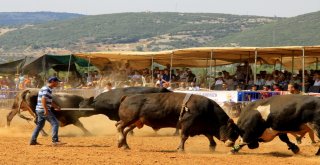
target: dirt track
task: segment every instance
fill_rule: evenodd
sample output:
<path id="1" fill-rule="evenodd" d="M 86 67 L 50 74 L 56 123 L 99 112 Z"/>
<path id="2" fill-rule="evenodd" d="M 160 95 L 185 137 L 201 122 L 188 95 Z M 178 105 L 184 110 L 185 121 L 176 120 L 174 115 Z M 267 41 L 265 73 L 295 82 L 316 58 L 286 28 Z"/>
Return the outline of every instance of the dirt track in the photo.
<path id="1" fill-rule="evenodd" d="M 173 133 L 174 129 L 163 129 L 156 133 L 152 129 L 145 127 L 140 130 L 135 130 L 135 135 L 128 138 L 128 143 L 132 150 L 123 150 L 116 147 L 117 138 L 114 123 L 103 116 L 99 115 L 81 119 L 85 126 L 97 136 L 84 137 L 79 129 L 73 126 L 68 126 L 60 129 L 60 139 L 68 144 L 57 147 L 51 146 L 50 137 L 40 137 L 38 141 L 44 145 L 38 146 L 29 146 L 28 143 L 33 129 L 32 125 L 23 120 L 18 117 L 15 117 L 10 128 L 4 128 L 6 114 L 10 111 L 6 110 L 0 110 L 0 163 L 3 164 L 96 164 L 262 164 L 266 165 L 285 164 L 320 164 L 320 157 L 313 156 L 318 149 L 310 144 L 309 138 L 304 138 L 303 143 L 299 146 L 301 150 L 300 154 L 294 155 L 288 150 L 286 145 L 277 139 L 269 143 L 261 144 L 259 149 L 249 150 L 246 146 L 239 154 L 233 155 L 228 154 L 230 148 L 225 147 L 224 144 L 216 140 L 218 145 L 215 152 L 210 152 L 208 148 L 208 141 L 204 136 L 200 136 L 189 138 L 186 144 L 186 149 L 185 153 L 180 153 L 175 150 L 180 141 L 179 137 L 169 136 Z M 49 123 L 46 123 L 46 131 L 50 130 Z"/>

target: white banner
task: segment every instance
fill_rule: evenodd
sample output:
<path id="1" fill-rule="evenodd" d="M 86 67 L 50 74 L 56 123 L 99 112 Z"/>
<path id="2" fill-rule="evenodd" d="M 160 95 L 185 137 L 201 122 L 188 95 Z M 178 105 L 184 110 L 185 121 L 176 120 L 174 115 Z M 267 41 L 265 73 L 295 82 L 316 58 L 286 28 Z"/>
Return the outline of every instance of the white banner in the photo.
<path id="1" fill-rule="evenodd" d="M 185 90 L 187 91 L 175 91 L 173 92 L 184 93 L 190 93 L 204 96 L 215 101 L 216 102 L 220 104 L 227 101 L 230 102 L 228 101 L 234 102 L 238 102 L 238 92 L 236 91 L 203 91 L 191 91 Z"/>

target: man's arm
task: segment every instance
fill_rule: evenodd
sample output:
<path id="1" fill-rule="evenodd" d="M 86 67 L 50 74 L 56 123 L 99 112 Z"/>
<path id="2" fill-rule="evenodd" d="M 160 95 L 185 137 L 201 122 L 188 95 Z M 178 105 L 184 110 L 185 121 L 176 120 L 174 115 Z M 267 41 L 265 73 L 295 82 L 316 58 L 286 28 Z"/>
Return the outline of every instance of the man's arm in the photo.
<path id="1" fill-rule="evenodd" d="M 52 103 L 52 107 L 57 111 L 60 111 L 61 109 L 61 107 L 53 101 Z"/>
<path id="2" fill-rule="evenodd" d="M 42 97 L 41 100 L 42 105 L 44 109 L 44 115 L 47 116 L 48 114 L 48 108 L 46 104 L 46 98 L 44 97 Z"/>

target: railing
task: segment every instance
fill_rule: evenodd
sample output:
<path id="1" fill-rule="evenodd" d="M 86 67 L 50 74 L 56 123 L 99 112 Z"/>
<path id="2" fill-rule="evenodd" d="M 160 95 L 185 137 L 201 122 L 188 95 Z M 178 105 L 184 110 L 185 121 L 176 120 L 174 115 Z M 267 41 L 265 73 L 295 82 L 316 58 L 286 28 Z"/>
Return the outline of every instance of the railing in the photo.
<path id="1" fill-rule="evenodd" d="M 2 90 L 0 92 L 0 109 L 3 108 L 7 108 L 5 109 L 11 108 L 13 104 L 14 98 L 16 95 L 18 91 Z"/>
<path id="2" fill-rule="evenodd" d="M 257 91 L 240 91 L 234 94 L 236 94 L 234 101 L 241 103 L 248 103 L 257 100 L 262 99 L 276 95 L 283 95 L 289 93 L 285 91 L 276 92 L 272 91 L 273 92 Z M 57 90 L 54 90 L 54 92 L 60 92 L 78 95 L 87 98 L 91 97 L 95 97 L 100 94 L 103 90 L 101 89 L 67 89 L 59 90 L 61 89 Z M 19 91 L 1 90 L 0 93 L 0 109 L 11 109 L 14 99 L 16 95 Z M 219 91 L 188 91 L 186 92 L 191 92 L 195 94 L 205 94 L 205 96 L 210 98 L 210 95 L 207 94 L 215 93 L 220 92 L 225 93 L 227 92 Z M 309 95 L 320 97 L 320 93 L 309 93 Z M 220 95 L 219 97 L 215 96 L 215 97 L 220 99 Z M 231 97 L 227 95 L 226 95 L 226 97 Z M 218 101 L 220 100 L 217 100 L 213 99 L 213 100 Z M 182 91 L 177 91 L 180 92 Z M 235 92 L 237 91 L 232 91 Z"/>

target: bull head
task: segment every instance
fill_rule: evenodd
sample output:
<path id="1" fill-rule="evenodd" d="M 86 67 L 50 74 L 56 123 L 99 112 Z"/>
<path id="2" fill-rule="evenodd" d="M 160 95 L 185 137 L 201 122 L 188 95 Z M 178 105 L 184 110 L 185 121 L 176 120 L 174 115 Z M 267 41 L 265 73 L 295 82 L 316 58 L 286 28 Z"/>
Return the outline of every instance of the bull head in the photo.
<path id="1" fill-rule="evenodd" d="M 220 140 L 223 141 L 229 140 L 230 141 L 233 143 L 238 139 L 239 135 L 239 129 L 232 119 L 228 119 L 227 124 L 222 126 L 220 129 Z M 230 145 L 232 145 L 231 143 Z"/>

